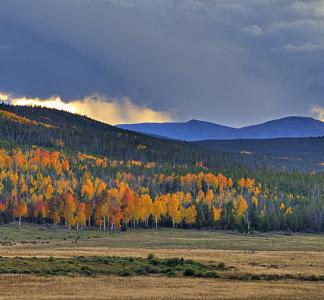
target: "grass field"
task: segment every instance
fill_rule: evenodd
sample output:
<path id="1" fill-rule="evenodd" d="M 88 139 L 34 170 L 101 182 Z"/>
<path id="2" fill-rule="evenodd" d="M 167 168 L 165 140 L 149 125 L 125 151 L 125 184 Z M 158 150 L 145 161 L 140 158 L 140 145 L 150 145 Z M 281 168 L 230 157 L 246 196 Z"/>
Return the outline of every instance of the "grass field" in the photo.
<path id="1" fill-rule="evenodd" d="M 147 299 L 151 298 L 172 299 L 323 299 L 324 291 L 324 235 L 295 235 L 263 234 L 245 235 L 229 232 L 197 231 L 164 229 L 130 230 L 110 235 L 105 232 L 89 231 L 69 232 L 62 228 L 52 229 L 46 227 L 26 225 L 20 230 L 12 225 L 0 227 L 0 267 L 8 265 L 14 268 L 25 259 L 32 261 L 30 257 L 42 258 L 50 262 L 49 257 L 64 259 L 64 263 L 78 256 L 89 257 L 94 256 L 98 257 L 117 256 L 121 261 L 123 257 L 135 257 L 145 261 L 149 253 L 153 253 L 162 260 L 174 257 L 182 257 L 207 266 L 225 265 L 224 269 L 216 270 L 220 278 L 188 278 L 179 271 L 175 277 L 170 277 L 166 274 L 148 274 L 137 277 L 136 272 L 130 277 L 122 277 L 120 273 L 102 273 L 89 277 L 82 273 L 66 276 L 57 273 L 49 276 L 40 272 L 37 276 L 33 274 L 0 274 L 0 291 L 6 286 L 5 293 L 0 295 L 0 299 L 19 299 L 25 296 L 17 286 L 23 286 L 30 299 Z"/>

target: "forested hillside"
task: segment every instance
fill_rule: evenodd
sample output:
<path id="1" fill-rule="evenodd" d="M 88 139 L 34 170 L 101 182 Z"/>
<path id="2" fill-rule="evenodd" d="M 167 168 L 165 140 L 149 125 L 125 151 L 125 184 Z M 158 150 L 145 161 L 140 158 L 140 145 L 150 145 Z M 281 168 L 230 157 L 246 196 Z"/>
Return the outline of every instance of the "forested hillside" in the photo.
<path id="1" fill-rule="evenodd" d="M 298 159 L 307 159 L 319 162 L 323 162 L 324 158 L 324 137 L 315 137 L 311 138 L 291 138 L 269 139 L 257 139 L 225 140 L 219 141 L 213 140 L 197 142 L 199 145 L 203 145 L 208 148 L 220 151 L 251 154 L 263 154 L 286 158 L 288 157 Z"/>
<path id="2" fill-rule="evenodd" d="M 197 145 L 204 147 L 209 150 L 213 150 L 217 152 L 223 151 L 227 153 L 236 155 L 236 159 L 246 166 L 253 167 L 261 167 L 276 170 L 286 170 L 290 171 L 297 170 L 305 172 L 310 172 L 314 171 L 319 172 L 324 172 L 324 137 L 315 137 L 313 138 L 291 138 L 269 139 L 253 139 L 231 140 L 211 140 L 196 142 Z"/>
<path id="3" fill-rule="evenodd" d="M 324 174 L 311 172 L 290 172 L 262 166 L 262 161 L 245 166 L 246 161 L 242 160 L 245 154 L 223 152 L 207 149 L 205 145 L 188 143 L 155 138 L 122 130 L 84 117 L 65 112 L 37 107 L 10 106 L 2 104 L 0 108 L 0 142 L 3 149 L 0 152 L 0 222 L 9 222 L 13 220 L 52 224 L 78 229 L 91 227 L 103 230 L 132 227 L 158 227 L 163 226 L 187 228 L 201 228 L 236 229 L 244 232 L 278 230 L 309 231 L 318 232 L 323 231 L 324 191 Z"/>
<path id="4" fill-rule="evenodd" d="M 172 141 L 165 139 L 160 139 L 136 133 L 121 129 L 90 119 L 86 117 L 58 110 L 38 107 L 24 106 L 14 106 L 6 104 L 0 104 L 0 140 L 4 145 L 13 146 L 25 146 L 36 145 L 46 147 L 60 147 L 70 151 L 81 151 L 100 155 L 104 155 L 110 158 L 126 160 L 131 159 L 146 161 L 177 163 L 204 161 L 224 163 L 227 160 L 220 153 L 216 155 L 215 152 L 203 150 L 194 145 L 179 141 Z"/>

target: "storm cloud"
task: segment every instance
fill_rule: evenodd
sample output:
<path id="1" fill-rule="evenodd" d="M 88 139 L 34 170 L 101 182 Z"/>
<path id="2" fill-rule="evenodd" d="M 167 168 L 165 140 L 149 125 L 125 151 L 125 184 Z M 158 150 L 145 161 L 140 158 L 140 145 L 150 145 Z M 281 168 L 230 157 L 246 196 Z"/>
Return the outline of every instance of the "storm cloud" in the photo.
<path id="1" fill-rule="evenodd" d="M 128 99 L 137 107 L 148 108 L 155 112 L 163 112 L 173 120 L 202 119 L 229 125 L 240 126 L 289 115 L 312 115 L 315 107 L 324 107 L 324 2 L 320 0 L 297 1 L 289 0 L 46 0 L 1 0 L 0 8 L 0 92 L 31 98 L 47 99 L 57 95 L 66 100 L 85 99 L 94 95 L 104 95 L 101 99 Z"/>

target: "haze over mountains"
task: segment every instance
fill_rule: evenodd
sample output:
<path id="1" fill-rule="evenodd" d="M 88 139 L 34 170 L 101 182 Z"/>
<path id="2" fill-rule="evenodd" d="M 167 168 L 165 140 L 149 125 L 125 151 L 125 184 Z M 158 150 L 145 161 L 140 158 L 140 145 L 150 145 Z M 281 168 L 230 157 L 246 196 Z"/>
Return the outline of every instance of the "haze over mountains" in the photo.
<path id="1" fill-rule="evenodd" d="M 303 117 L 294 116 L 270 121 L 260 124 L 239 128 L 235 128 L 198 120 L 191 120 L 187 122 L 152 123 L 124 124 L 116 125 L 120 128 L 152 135 L 163 136 L 169 138 L 188 141 L 211 140 L 249 139 L 263 139 L 287 137 L 313 137 L 324 136 L 324 122 L 310 117 Z"/>

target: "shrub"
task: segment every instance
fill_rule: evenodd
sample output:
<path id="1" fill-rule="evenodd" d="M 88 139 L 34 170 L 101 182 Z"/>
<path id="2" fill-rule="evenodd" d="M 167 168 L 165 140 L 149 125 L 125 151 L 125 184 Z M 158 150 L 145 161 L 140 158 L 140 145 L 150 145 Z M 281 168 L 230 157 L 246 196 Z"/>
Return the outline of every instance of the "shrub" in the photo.
<path id="1" fill-rule="evenodd" d="M 155 258 L 155 257 L 154 253 L 149 253 L 148 255 L 148 259 L 151 260 Z"/>
<path id="2" fill-rule="evenodd" d="M 160 273 L 160 271 L 156 268 L 153 267 L 149 265 L 147 266 L 145 266 L 145 270 L 147 273 L 156 274 Z"/>
<path id="3" fill-rule="evenodd" d="M 220 262 L 217 267 L 219 269 L 225 269 L 225 263 L 224 262 Z"/>
<path id="4" fill-rule="evenodd" d="M 132 272 L 128 269 L 123 269 L 125 270 L 121 270 L 119 273 L 119 275 L 124 277 L 128 276 L 132 276 Z"/>
<path id="5" fill-rule="evenodd" d="M 256 274 L 255 274 L 251 276 L 251 280 L 261 280 L 261 276 Z"/>
<path id="6" fill-rule="evenodd" d="M 192 268 L 186 268 L 183 273 L 183 275 L 188 277 L 195 276 L 195 272 L 196 273 L 194 269 Z"/>
<path id="7" fill-rule="evenodd" d="M 155 266 L 160 264 L 160 263 L 159 259 L 155 258 L 154 258 L 150 260 L 150 262 L 152 265 L 156 265 Z"/>
<path id="8" fill-rule="evenodd" d="M 210 271 L 206 273 L 205 276 L 207 278 L 219 278 L 220 277 L 218 273 L 214 271 Z"/>
<path id="9" fill-rule="evenodd" d="M 181 266 L 184 262 L 183 257 L 182 259 L 178 258 L 171 258 L 166 260 L 166 265 L 171 266 L 175 266 L 181 264 Z"/>
<path id="10" fill-rule="evenodd" d="M 175 271 L 171 270 L 169 270 L 169 271 L 165 273 L 168 277 L 176 277 L 177 273 Z"/>

